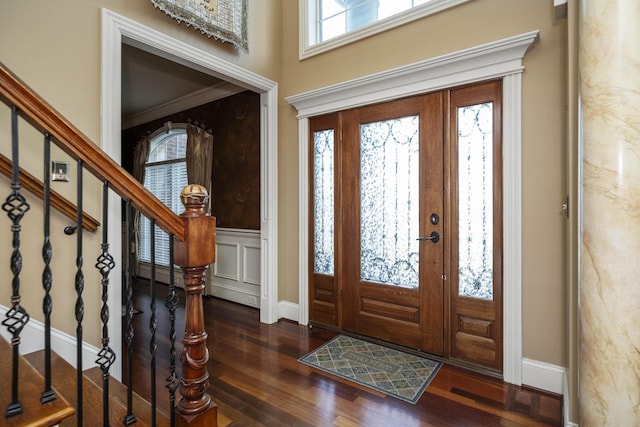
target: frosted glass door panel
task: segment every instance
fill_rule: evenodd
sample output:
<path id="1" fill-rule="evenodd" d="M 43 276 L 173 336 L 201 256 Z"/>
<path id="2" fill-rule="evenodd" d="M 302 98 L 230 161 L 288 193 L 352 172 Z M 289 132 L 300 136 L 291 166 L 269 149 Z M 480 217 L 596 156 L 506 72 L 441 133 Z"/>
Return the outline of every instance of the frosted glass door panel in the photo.
<path id="1" fill-rule="evenodd" d="M 459 295 L 492 300 L 493 296 L 493 152 L 493 103 L 486 103 L 458 108 L 458 170 L 459 250 Z"/>
<path id="2" fill-rule="evenodd" d="M 314 132 L 313 147 L 314 151 L 313 164 L 314 176 L 313 180 L 314 220 L 314 272 L 318 274 L 333 275 L 334 271 L 334 130 L 329 130 Z"/>
<path id="3" fill-rule="evenodd" d="M 361 280 L 365 281 L 410 288 L 419 288 L 419 243 L 416 239 L 419 235 L 419 116 L 410 116 L 396 119 L 360 125 L 361 227 Z"/>

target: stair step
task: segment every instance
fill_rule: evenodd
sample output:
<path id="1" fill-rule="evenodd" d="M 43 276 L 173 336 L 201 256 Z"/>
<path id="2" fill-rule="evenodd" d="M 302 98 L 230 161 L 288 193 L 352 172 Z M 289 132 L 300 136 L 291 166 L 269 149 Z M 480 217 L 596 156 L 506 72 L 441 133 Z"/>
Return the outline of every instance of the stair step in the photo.
<path id="1" fill-rule="evenodd" d="M 103 425 L 103 419 L 102 372 L 97 368 L 93 368 L 83 372 L 83 425 Z M 76 372 L 75 368 L 55 353 L 52 353 L 52 383 L 74 408 L 77 400 L 76 381 Z M 119 425 L 127 414 L 126 405 L 126 387 L 114 379 L 110 377 L 109 388 L 109 420 L 112 425 Z M 133 397 L 133 410 L 137 420 L 136 426 L 151 426 L 151 415 L 150 404 L 134 392 Z M 37 371 L 43 372 L 44 351 L 40 350 L 25 356 Z M 160 427 L 169 426 L 168 416 L 160 411 L 156 411 L 156 426 Z M 61 427 L 77 425 L 77 417 L 74 415 L 60 424 Z"/>
<path id="2" fill-rule="evenodd" d="M 150 403 L 138 394 L 134 392 L 132 395 L 133 411 L 140 423 L 151 423 L 151 408 Z M 127 387 L 123 384 L 110 376 L 109 383 L 109 391 L 111 402 L 115 402 L 125 408 L 127 403 Z M 85 371 L 84 375 L 92 381 L 102 387 L 102 372 L 99 367 L 95 367 Z M 156 411 L 156 426 L 169 426 L 169 415 L 157 406 Z"/>
<path id="3" fill-rule="evenodd" d="M 0 424 L 7 427 L 20 426 L 49 426 L 61 423 L 73 415 L 75 411 L 68 401 L 58 394 L 56 399 L 44 404 L 40 404 L 40 396 L 44 388 L 44 380 L 41 374 L 34 369 L 24 358 L 19 357 L 19 399 L 22 404 L 23 412 L 8 418 L 4 417 L 4 413 L 0 415 Z M 4 338 L 0 337 L 0 378 L 3 378 L 3 384 L 0 388 L 0 410 L 5 411 L 11 400 L 11 387 L 12 347 Z"/>

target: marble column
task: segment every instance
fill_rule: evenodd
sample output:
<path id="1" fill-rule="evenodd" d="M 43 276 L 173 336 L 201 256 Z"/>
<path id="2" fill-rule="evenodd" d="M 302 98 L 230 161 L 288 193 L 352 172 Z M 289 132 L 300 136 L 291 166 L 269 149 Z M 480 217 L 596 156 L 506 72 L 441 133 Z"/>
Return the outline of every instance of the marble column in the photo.
<path id="1" fill-rule="evenodd" d="M 581 266 L 579 315 L 579 394 L 580 426 L 640 426 L 640 46 L 640 2 L 636 0 L 581 0 L 580 5 L 579 42 L 579 57 L 582 161 Z"/>

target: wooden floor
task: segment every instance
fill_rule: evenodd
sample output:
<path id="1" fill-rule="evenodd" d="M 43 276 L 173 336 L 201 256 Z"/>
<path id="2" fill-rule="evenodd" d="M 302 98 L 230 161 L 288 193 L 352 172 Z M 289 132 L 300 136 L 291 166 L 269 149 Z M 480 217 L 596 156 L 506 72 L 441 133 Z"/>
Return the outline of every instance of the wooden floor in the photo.
<path id="1" fill-rule="evenodd" d="M 297 359 L 335 336 L 335 332 L 302 326 L 287 320 L 271 325 L 260 324 L 258 310 L 206 296 L 204 306 L 209 353 L 210 394 L 218 407 L 219 426 L 535 426 L 562 425 L 562 397 L 505 384 L 500 381 L 445 364 L 417 403 L 413 405 L 330 375 L 299 363 Z M 164 379 L 168 376 L 168 313 L 163 301 L 167 287 L 160 284 L 156 286 L 157 337 L 158 343 L 156 385 L 158 405 L 166 411 L 169 405 Z M 135 390 L 148 399 L 150 395 L 149 366 L 149 332 L 138 332 L 134 340 L 133 382 Z M 149 327 L 150 287 L 146 281 L 138 281 L 135 286 L 134 308 L 143 312 L 133 316 L 136 331 L 147 331 Z M 183 324 L 177 321 L 178 338 L 182 336 Z M 184 294 L 179 292 L 179 298 L 184 303 Z M 177 318 L 183 318 L 181 306 Z M 180 346 L 176 358 L 179 366 Z"/>

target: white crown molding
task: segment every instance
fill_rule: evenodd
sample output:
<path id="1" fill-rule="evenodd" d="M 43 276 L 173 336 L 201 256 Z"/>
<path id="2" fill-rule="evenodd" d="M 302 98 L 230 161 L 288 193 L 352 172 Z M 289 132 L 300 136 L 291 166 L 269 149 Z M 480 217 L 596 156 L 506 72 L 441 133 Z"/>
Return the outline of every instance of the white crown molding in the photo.
<path id="1" fill-rule="evenodd" d="M 126 129 L 177 113 L 221 99 L 237 94 L 246 89 L 224 82 L 212 86 L 175 99 L 163 104 L 159 105 L 138 113 L 127 116 L 122 118 L 122 129 Z"/>
<path id="2" fill-rule="evenodd" d="M 522 34 L 388 70 L 287 97 L 285 100 L 297 109 L 299 118 L 314 116 L 334 111 L 395 99 L 400 92 L 404 97 L 424 93 L 425 89 L 434 90 L 475 82 L 480 80 L 500 77 L 523 70 L 522 59 L 527 51 L 534 45 L 539 36 L 539 30 Z"/>

